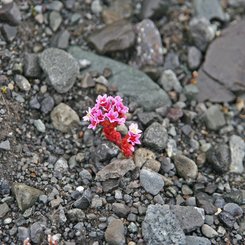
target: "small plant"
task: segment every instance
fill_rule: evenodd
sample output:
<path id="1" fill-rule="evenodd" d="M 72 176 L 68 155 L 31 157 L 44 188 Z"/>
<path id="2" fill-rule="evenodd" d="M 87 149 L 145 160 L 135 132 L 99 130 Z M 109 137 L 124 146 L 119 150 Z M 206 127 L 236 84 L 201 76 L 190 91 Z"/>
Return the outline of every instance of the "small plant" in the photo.
<path id="1" fill-rule="evenodd" d="M 129 110 L 128 107 L 124 106 L 122 102 L 122 98 L 120 96 L 112 97 L 113 96 L 102 95 L 104 96 L 99 95 L 96 100 L 96 105 L 92 108 L 88 108 L 87 115 L 83 117 L 83 121 L 89 121 L 90 125 L 87 127 L 94 130 L 99 125 L 103 127 L 103 132 L 106 138 L 117 145 L 125 156 L 128 157 L 132 156 L 134 151 L 134 147 L 136 144 L 140 144 L 141 130 L 138 129 L 138 125 L 134 123 L 130 124 L 128 133 L 124 136 L 120 135 L 122 134 L 116 130 L 117 126 L 125 124 L 127 118 L 126 114 Z"/>

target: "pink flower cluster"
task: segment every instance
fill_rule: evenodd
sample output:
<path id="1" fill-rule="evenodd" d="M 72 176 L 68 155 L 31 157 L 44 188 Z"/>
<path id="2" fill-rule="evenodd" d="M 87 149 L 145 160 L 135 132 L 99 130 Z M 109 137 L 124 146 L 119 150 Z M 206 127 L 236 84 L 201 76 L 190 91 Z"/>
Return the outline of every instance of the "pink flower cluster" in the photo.
<path id="1" fill-rule="evenodd" d="M 128 111 L 128 107 L 124 106 L 122 102 L 122 98 L 120 96 L 112 97 L 112 96 L 103 95 L 103 96 L 99 95 L 96 100 L 96 105 L 92 108 L 88 108 L 87 115 L 82 118 L 86 121 L 90 121 L 90 125 L 87 127 L 94 129 L 99 125 L 103 126 L 103 131 L 107 139 L 118 145 L 122 151 L 127 157 L 131 156 L 133 151 L 136 144 L 140 144 L 141 130 L 138 129 L 138 125 L 133 123 L 129 127 L 129 131 L 127 135 L 123 137 L 120 133 L 116 131 L 116 126 L 125 124 L 126 118 L 126 114 Z"/>

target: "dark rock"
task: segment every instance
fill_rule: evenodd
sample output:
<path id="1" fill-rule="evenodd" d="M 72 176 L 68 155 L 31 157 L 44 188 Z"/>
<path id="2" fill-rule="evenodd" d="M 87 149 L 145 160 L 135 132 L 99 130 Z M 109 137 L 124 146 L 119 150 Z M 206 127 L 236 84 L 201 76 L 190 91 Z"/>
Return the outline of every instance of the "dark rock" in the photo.
<path id="1" fill-rule="evenodd" d="M 4 24 L 1 29 L 3 35 L 6 41 L 10 43 L 13 41 L 14 41 L 15 38 L 17 34 L 17 28 L 16 26 L 12 26 L 7 24 Z"/>
<path id="2" fill-rule="evenodd" d="M 219 217 L 218 215 L 220 221 L 225 225 L 230 228 L 232 228 L 233 227 L 236 220 L 229 212 L 223 211 L 220 214 L 219 212 Z"/>
<path id="3" fill-rule="evenodd" d="M 123 245 L 127 243 L 125 243 L 124 226 L 121 220 L 119 219 L 113 219 L 109 224 L 105 232 L 105 239 L 108 244 L 114 245 L 112 244 Z"/>
<path id="4" fill-rule="evenodd" d="M 54 107 L 55 103 L 53 97 L 49 95 L 45 96 L 41 103 L 41 109 L 42 113 L 47 114 L 52 111 L 52 110 Z"/>
<path id="5" fill-rule="evenodd" d="M 0 21 L 8 24 L 14 26 L 19 25 L 21 22 L 21 14 L 19 9 L 15 2 L 13 2 L 6 4 L 2 5 L 2 8 L 0 8 Z"/>
<path id="6" fill-rule="evenodd" d="M 9 181 L 6 180 L 2 178 L 0 180 L 0 195 L 6 195 L 10 194 L 10 186 Z"/>
<path id="7" fill-rule="evenodd" d="M 168 52 L 165 58 L 164 66 L 164 70 L 171 69 L 169 70 L 174 70 L 178 68 L 180 66 L 179 57 L 177 53 L 171 50 L 172 51 Z"/>
<path id="8" fill-rule="evenodd" d="M 157 204 L 158 205 L 149 205 L 146 214 L 145 218 L 142 225 L 142 234 L 147 245 L 172 244 L 185 245 L 186 243 L 185 235 L 176 217 L 170 210 L 169 206 L 165 205 L 162 206 Z"/>
<path id="9" fill-rule="evenodd" d="M 230 150 L 228 146 L 224 144 L 220 144 L 216 146 L 211 148 L 208 152 L 207 155 L 207 159 L 211 166 L 216 172 L 221 174 L 226 172 L 229 170 L 229 166 L 231 161 L 230 152 Z"/>
<path id="10" fill-rule="evenodd" d="M 161 18 L 167 14 L 168 12 L 169 7 L 169 3 L 163 0 L 155 0 L 147 1 L 149 0 L 144 0 L 142 6 L 142 11 L 141 16 L 142 14 L 142 19 L 150 18 L 151 19 L 157 19 Z"/>
<path id="11" fill-rule="evenodd" d="M 48 48 L 39 56 L 39 60 L 41 67 L 46 74 L 50 82 L 55 89 L 58 93 L 66 93 L 73 85 L 74 84 L 78 74 L 79 74 L 79 66 L 76 60 L 68 53 L 62 50 L 54 48 Z"/>
<path id="12" fill-rule="evenodd" d="M 85 218 L 85 214 L 82 210 L 78 208 L 76 208 L 68 210 L 67 214 L 70 221 L 71 220 L 73 222 L 80 222 L 84 220 Z"/>
<path id="13" fill-rule="evenodd" d="M 118 148 L 114 145 L 110 143 L 102 143 L 104 144 L 99 144 L 96 148 L 96 156 L 94 156 L 95 159 L 101 162 L 112 159 L 113 157 L 117 156 L 117 155 L 119 152 Z"/>
<path id="14" fill-rule="evenodd" d="M 90 205 L 92 199 L 92 195 L 90 190 L 88 189 L 84 191 L 82 197 L 81 197 L 74 202 L 73 204 L 75 208 L 83 209 L 83 210 L 87 209 Z"/>
<path id="15" fill-rule="evenodd" d="M 244 205 L 245 203 L 245 190 L 242 189 L 240 190 L 233 191 L 229 193 L 225 193 L 224 195 L 224 199 L 228 202 L 234 202 L 238 204 L 239 205 Z"/>
<path id="16" fill-rule="evenodd" d="M 67 30 L 62 30 L 60 31 L 52 38 L 51 43 L 52 47 L 60 48 L 61 49 L 65 49 L 67 48 L 69 44 L 70 34 Z"/>
<path id="17" fill-rule="evenodd" d="M 24 75 L 27 77 L 35 78 L 39 78 L 41 75 L 41 66 L 40 68 L 39 62 L 38 55 L 33 53 L 25 53 L 24 58 L 23 65 L 24 63 Z"/>
<path id="18" fill-rule="evenodd" d="M 133 29 L 132 24 L 127 22 L 123 20 L 124 21 L 119 21 L 112 24 L 108 25 L 102 29 L 95 32 L 91 35 L 88 37 L 88 41 L 95 47 L 98 52 L 102 53 L 118 51 L 127 49 L 133 45 L 135 40 L 135 35 Z"/>
<path id="19" fill-rule="evenodd" d="M 81 179 L 83 184 L 86 185 L 88 185 L 92 180 L 92 176 L 88 170 L 84 169 L 83 170 L 79 172 L 79 175 Z"/>
<path id="20" fill-rule="evenodd" d="M 112 211 L 120 218 L 126 218 L 129 212 L 130 212 L 130 208 L 126 205 L 122 203 L 113 203 L 112 206 Z"/>
<path id="21" fill-rule="evenodd" d="M 10 151 L 11 149 L 10 143 L 9 140 L 5 140 L 5 141 L 0 142 L 0 150 Z"/>
<path id="22" fill-rule="evenodd" d="M 0 204 L 0 217 L 1 219 L 5 217 L 4 216 L 10 211 L 9 205 L 8 207 L 7 203 L 2 203 L 4 204 Z"/>
<path id="23" fill-rule="evenodd" d="M 19 226 L 21 227 L 18 227 L 18 232 L 17 236 L 19 241 L 23 242 L 26 238 L 30 237 L 30 233 L 29 228 L 23 227 Z"/>
<path id="24" fill-rule="evenodd" d="M 148 126 L 150 124 L 154 121 L 159 121 L 160 123 L 161 119 L 157 113 L 153 112 L 141 112 L 137 114 L 139 120 L 143 125 L 144 126 Z"/>
<path id="25" fill-rule="evenodd" d="M 45 227 L 40 222 L 37 222 L 33 223 L 30 227 L 30 238 L 33 243 L 35 243 L 40 244 L 43 240 L 45 235 L 44 230 Z"/>
<path id="26" fill-rule="evenodd" d="M 211 244 L 210 240 L 204 237 L 190 236 L 186 236 L 186 245 L 211 245 Z"/>
<path id="27" fill-rule="evenodd" d="M 32 97 L 29 103 L 30 107 L 30 108 L 35 109 L 40 109 L 41 106 L 37 96 L 33 96 L 35 97 Z"/>
<path id="28" fill-rule="evenodd" d="M 217 208 L 213 205 L 213 201 L 212 197 L 207 194 L 203 192 L 200 192 L 196 194 L 196 197 L 198 206 L 204 209 L 206 214 L 214 214 L 217 210 Z"/>
<path id="29" fill-rule="evenodd" d="M 224 211 L 225 211 L 231 214 L 234 218 L 238 218 L 242 217 L 243 213 L 243 210 L 240 206 L 235 203 L 227 203 L 224 207 Z"/>
<path id="30" fill-rule="evenodd" d="M 154 122 L 145 130 L 144 135 L 143 143 L 147 146 L 155 150 L 160 151 L 161 151 L 165 148 L 167 144 L 168 136 L 166 129 L 160 124 L 156 122 Z"/>
<path id="31" fill-rule="evenodd" d="M 236 92 L 245 91 L 245 70 L 238 67 L 243 67 L 245 60 L 245 41 L 244 43 L 245 35 L 245 20 L 242 20 L 230 25 L 230 26 L 222 32 L 222 36 L 214 41 L 210 46 L 207 52 L 203 68 L 206 73 L 216 80 L 222 85 L 226 88 L 232 91 Z M 208 87 L 208 84 L 204 85 Z M 229 69 L 225 68 L 229 67 Z"/>
<path id="32" fill-rule="evenodd" d="M 151 66 L 155 66 L 162 65 L 163 63 L 163 50 L 161 37 L 159 32 L 157 28 L 152 20 L 146 19 L 135 25 L 136 41 L 136 56 L 133 58 L 132 63 L 136 65 L 138 67 Z"/>
<path id="33" fill-rule="evenodd" d="M 202 60 L 202 54 L 200 50 L 194 46 L 188 48 L 188 64 L 190 69 L 193 70 L 197 69 L 200 65 Z"/>

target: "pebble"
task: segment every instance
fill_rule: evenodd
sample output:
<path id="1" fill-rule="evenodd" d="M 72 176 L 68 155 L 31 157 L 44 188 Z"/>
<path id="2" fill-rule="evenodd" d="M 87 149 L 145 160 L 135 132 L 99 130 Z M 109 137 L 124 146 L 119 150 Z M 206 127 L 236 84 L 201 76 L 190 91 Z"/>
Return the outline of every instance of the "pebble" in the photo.
<path id="1" fill-rule="evenodd" d="M 17 33 L 17 28 L 16 26 L 12 26 L 7 24 L 3 24 L 5 25 L 2 25 L 1 32 L 2 30 L 2 34 L 8 43 L 9 43 L 13 42 L 16 37 Z"/>
<path id="2" fill-rule="evenodd" d="M 206 224 L 204 224 L 201 229 L 202 233 L 208 238 L 213 238 L 218 236 L 218 233 L 210 226 Z"/>
<path id="3" fill-rule="evenodd" d="M 240 206 L 235 203 L 227 203 L 224 207 L 224 211 L 228 212 L 229 213 L 234 217 L 236 218 L 240 218 L 243 214 L 243 210 Z"/>
<path id="4" fill-rule="evenodd" d="M 23 60 L 24 68 L 24 75 L 27 77 L 34 78 L 38 78 L 41 74 L 41 68 L 40 68 L 38 55 L 33 53 L 25 53 L 24 56 L 24 62 Z"/>
<path id="5" fill-rule="evenodd" d="M 120 218 L 126 218 L 129 212 L 130 212 L 130 208 L 126 205 L 122 203 L 113 203 L 112 206 L 112 211 Z"/>
<path id="6" fill-rule="evenodd" d="M 91 5 L 91 10 L 93 13 L 97 15 L 101 13 L 103 9 L 101 4 L 100 0 L 94 0 Z"/>
<path id="7" fill-rule="evenodd" d="M 10 209 L 7 203 L 2 203 L 4 204 L 0 204 L 0 218 L 2 219 L 10 210 Z"/>
<path id="8" fill-rule="evenodd" d="M 188 48 L 188 65 L 191 70 L 195 70 L 195 69 L 199 68 L 200 65 L 202 60 L 202 54 L 200 50 L 194 46 L 192 46 Z"/>
<path id="9" fill-rule="evenodd" d="M 233 228 L 234 225 L 236 220 L 235 219 L 229 212 L 223 211 L 220 214 L 219 212 L 219 217 L 218 215 L 220 221 L 226 226 L 230 228 Z"/>
<path id="10" fill-rule="evenodd" d="M 51 29 L 55 32 L 58 30 L 62 22 L 62 17 L 59 12 L 56 11 L 52 11 L 49 16 L 49 24 Z"/>
<path id="11" fill-rule="evenodd" d="M 42 121 L 41 119 L 37 119 L 39 120 L 34 120 L 34 124 L 37 130 L 42 133 L 45 133 L 46 129 L 45 125 Z"/>
<path id="12" fill-rule="evenodd" d="M 148 149 L 144 148 L 139 148 L 135 151 L 134 155 L 134 159 L 136 167 L 140 168 L 145 164 L 147 160 L 155 160 L 156 156 L 155 153 Z"/>
<path id="13" fill-rule="evenodd" d="M 124 226 L 121 220 L 119 219 L 113 219 L 109 224 L 105 232 L 105 240 L 110 244 L 125 244 Z"/>
<path id="14" fill-rule="evenodd" d="M 0 142 L 0 148 L 1 150 L 10 151 L 11 150 L 11 146 L 9 140 L 5 140 L 5 141 Z"/>
<path id="15" fill-rule="evenodd" d="M 12 3 L 3 4 L 0 10 L 0 21 L 3 22 L 4 22 L 12 26 L 16 26 L 20 24 L 22 18 L 21 13 L 16 3 L 14 2 L 10 2 Z"/>

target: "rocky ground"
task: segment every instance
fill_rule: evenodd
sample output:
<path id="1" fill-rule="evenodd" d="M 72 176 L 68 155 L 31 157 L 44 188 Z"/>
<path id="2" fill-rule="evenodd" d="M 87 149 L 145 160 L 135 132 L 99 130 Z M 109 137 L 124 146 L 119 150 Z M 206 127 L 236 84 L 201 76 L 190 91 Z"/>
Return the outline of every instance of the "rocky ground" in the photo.
<path id="1" fill-rule="evenodd" d="M 191 1 L 175 0 L 134 0 L 85 0 L 81 1 L 69 0 L 60 1 L 24 0 L 20 1 L 2 0 L 0 4 L 0 126 L 0 244 L 21 244 L 28 236 L 32 244 L 47 244 L 47 236 L 51 235 L 60 244 L 99 244 L 198 245 L 220 244 L 228 245 L 245 244 L 245 175 L 244 166 L 245 144 L 244 140 L 245 130 L 245 41 L 245 0 L 195 0 Z M 129 110 L 127 123 L 136 122 L 143 131 L 142 144 L 136 150 L 133 158 L 125 159 L 117 147 L 105 139 L 100 130 L 92 131 L 82 119 L 88 107 L 93 105 L 98 94 L 122 95 Z"/>

